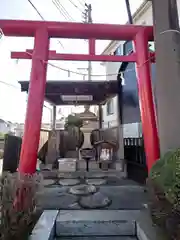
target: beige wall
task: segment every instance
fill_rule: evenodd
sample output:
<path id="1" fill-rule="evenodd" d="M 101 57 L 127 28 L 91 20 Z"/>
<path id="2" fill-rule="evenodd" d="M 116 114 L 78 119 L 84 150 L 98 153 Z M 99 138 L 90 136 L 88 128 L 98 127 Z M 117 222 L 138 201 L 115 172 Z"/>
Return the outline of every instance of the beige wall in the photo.
<path id="1" fill-rule="evenodd" d="M 49 132 L 45 131 L 41 131 L 40 134 L 39 147 L 39 151 L 40 149 L 48 139 L 49 135 Z"/>
<path id="2" fill-rule="evenodd" d="M 142 25 L 153 25 L 152 7 L 152 6 L 151 2 L 148 2 L 144 8 L 139 13 L 134 19 L 134 24 L 140 25 L 144 24 Z"/>
<path id="3" fill-rule="evenodd" d="M 152 5 L 150 1 L 146 4 L 146 8 L 145 6 L 142 12 L 141 10 L 141 13 L 134 18 L 134 23 L 139 25 L 143 24 L 148 25 L 153 25 L 153 20 Z M 178 10 L 179 18 L 180 20 L 180 0 L 177 0 L 177 4 Z"/>

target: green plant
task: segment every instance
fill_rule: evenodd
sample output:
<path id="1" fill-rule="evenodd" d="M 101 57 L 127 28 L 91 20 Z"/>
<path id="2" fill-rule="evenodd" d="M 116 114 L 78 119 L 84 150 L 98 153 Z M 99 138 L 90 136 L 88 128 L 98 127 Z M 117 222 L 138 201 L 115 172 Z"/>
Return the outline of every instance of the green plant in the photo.
<path id="1" fill-rule="evenodd" d="M 0 159 L 2 159 L 4 154 L 4 151 L 0 149 Z"/>
<path id="2" fill-rule="evenodd" d="M 0 235 L 0 239 L 5 240 L 18 239 L 16 240 L 22 239 L 26 239 L 22 236 L 26 236 L 29 229 L 33 223 L 36 213 L 37 193 L 39 189 L 42 179 L 41 175 L 37 173 L 33 175 L 21 175 L 18 173 L 4 173 L 1 179 L 1 199 L 0 203 L 1 205 L 1 214 Z"/>
<path id="3" fill-rule="evenodd" d="M 176 149 L 178 150 L 168 152 L 161 158 L 155 163 L 151 170 L 150 175 L 150 179 L 161 188 L 165 195 L 168 201 L 175 206 L 176 204 L 180 204 L 180 149 Z"/>
<path id="4" fill-rule="evenodd" d="M 66 118 L 65 125 L 65 129 L 67 129 L 69 127 L 76 127 L 81 128 L 83 125 L 83 120 L 76 116 L 76 115 L 71 114 Z"/>
<path id="5" fill-rule="evenodd" d="M 0 132 L 0 139 L 4 139 L 5 135 L 5 134 Z"/>
<path id="6" fill-rule="evenodd" d="M 151 169 L 148 181 L 147 181 L 150 199 L 149 203 L 149 207 L 153 223 L 157 225 L 163 229 L 171 239 L 180 239 L 180 149 L 168 152 L 157 161 Z"/>

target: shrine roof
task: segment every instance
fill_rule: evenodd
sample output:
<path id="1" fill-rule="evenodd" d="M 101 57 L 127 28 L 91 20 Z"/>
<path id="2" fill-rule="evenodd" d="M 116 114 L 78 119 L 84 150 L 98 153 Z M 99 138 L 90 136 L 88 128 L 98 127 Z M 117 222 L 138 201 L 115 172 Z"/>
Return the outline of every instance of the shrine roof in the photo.
<path id="1" fill-rule="evenodd" d="M 92 105 L 105 104 L 108 99 L 113 97 L 117 94 L 118 88 L 118 81 L 112 80 L 114 81 L 47 81 L 46 84 L 45 96 L 45 100 L 55 105 L 85 105 L 87 104 Z M 19 81 L 19 82 L 21 86 L 21 91 L 24 92 L 28 92 L 29 86 L 29 81 Z"/>

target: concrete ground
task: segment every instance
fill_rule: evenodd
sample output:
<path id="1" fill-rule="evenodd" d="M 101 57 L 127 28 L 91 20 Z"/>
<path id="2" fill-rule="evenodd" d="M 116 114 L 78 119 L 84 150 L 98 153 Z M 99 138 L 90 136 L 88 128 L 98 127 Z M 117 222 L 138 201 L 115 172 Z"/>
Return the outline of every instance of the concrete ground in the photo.
<path id="1" fill-rule="evenodd" d="M 60 236 L 56 238 L 56 240 L 64 239 L 89 240 L 93 239 L 100 240 L 118 240 L 137 240 L 136 234 L 127 234 L 125 230 L 131 229 L 130 223 L 134 224 L 135 221 L 142 212 L 146 212 L 148 198 L 147 193 L 144 187 L 139 185 L 133 181 L 113 176 L 107 176 L 102 179 L 106 179 L 106 183 L 96 187 L 97 193 L 102 194 L 106 198 L 110 199 L 110 203 L 108 206 L 101 208 L 94 208 L 88 209 L 83 207 L 80 203 L 84 196 L 71 194 L 69 191 L 72 186 L 61 186 L 59 179 L 54 179 L 54 181 L 44 180 L 44 188 L 39 193 L 39 207 L 45 210 L 60 210 L 59 215 L 56 220 L 56 236 Z M 147 231 L 150 235 L 154 234 L 152 228 L 152 224 L 148 222 Z M 87 179 L 78 178 L 79 182 L 78 184 L 85 184 Z M 161 239 L 153 236 L 152 238 L 139 238 L 137 239 L 159 240 Z M 92 205 L 92 201 L 86 198 L 87 204 Z M 139 221 L 143 224 L 147 225 L 147 221 Z M 57 231 L 58 224 L 60 224 L 60 232 Z M 96 193 L 89 195 L 93 197 Z M 121 219 L 121 221 L 116 221 L 117 219 Z M 96 230 L 99 234 L 95 234 Z M 111 229 L 112 234 L 109 233 Z"/>

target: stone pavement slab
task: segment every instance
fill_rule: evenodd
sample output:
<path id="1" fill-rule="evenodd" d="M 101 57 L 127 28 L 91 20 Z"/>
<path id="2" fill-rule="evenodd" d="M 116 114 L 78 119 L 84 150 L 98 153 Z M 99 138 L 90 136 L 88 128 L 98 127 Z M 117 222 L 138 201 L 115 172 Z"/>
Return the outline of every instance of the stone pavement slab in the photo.
<path id="1" fill-rule="evenodd" d="M 50 179 L 47 179 L 43 180 L 43 186 L 50 186 L 54 184 L 55 184 L 55 180 Z"/>
<path id="2" fill-rule="evenodd" d="M 100 192 L 109 198 L 112 202 L 108 209 L 117 209 L 121 210 L 125 209 L 130 210 L 134 210 L 143 209 L 145 204 L 147 203 L 147 193 L 144 192 L 144 188 L 137 186 L 101 186 L 100 188 Z"/>
<path id="3" fill-rule="evenodd" d="M 101 186 L 99 185 L 104 185 L 108 182 L 107 181 L 106 179 L 88 179 L 87 178 L 86 183 L 90 185 Z"/>
<path id="4" fill-rule="evenodd" d="M 54 210 L 47 210 L 43 212 L 35 227 L 32 232 L 31 237 L 30 235 L 29 240 L 53 240 L 55 235 L 55 221 L 58 214 L 58 211 Z"/>
<path id="5" fill-rule="evenodd" d="M 122 236 L 97 236 L 99 237 L 95 236 L 88 236 L 84 237 L 80 236 L 81 237 L 61 237 L 54 239 L 57 240 L 112 240 L 110 239 L 115 240 L 137 240 L 137 238 L 136 237 Z"/>
<path id="6" fill-rule="evenodd" d="M 135 220 L 138 216 L 140 212 L 138 211 L 133 211 L 101 210 L 90 210 L 92 211 L 84 210 L 63 210 L 59 212 L 56 222 L 56 236 L 90 236 L 88 235 L 95 236 L 135 236 L 136 230 Z"/>
<path id="7" fill-rule="evenodd" d="M 80 206 L 78 204 L 78 197 L 74 195 L 66 193 L 60 193 L 57 195 L 53 194 L 48 196 L 42 196 L 38 198 L 38 202 L 37 207 L 50 210 L 50 209 L 54 210 L 53 209 L 59 210 L 60 209 L 80 209 Z"/>
<path id="8" fill-rule="evenodd" d="M 80 184 L 80 180 L 76 179 L 61 179 L 59 182 L 60 185 L 65 186 L 73 186 L 79 184 Z"/>

